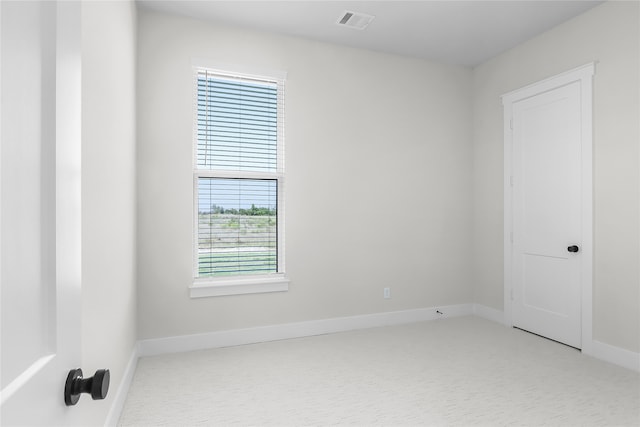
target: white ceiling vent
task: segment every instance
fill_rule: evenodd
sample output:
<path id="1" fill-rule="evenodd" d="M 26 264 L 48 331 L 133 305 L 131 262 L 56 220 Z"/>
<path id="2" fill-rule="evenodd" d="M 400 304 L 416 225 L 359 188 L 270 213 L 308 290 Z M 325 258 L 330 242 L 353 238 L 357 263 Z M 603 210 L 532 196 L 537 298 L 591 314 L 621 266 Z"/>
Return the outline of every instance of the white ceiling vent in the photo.
<path id="1" fill-rule="evenodd" d="M 340 16 L 337 21 L 338 25 L 360 30 L 365 29 L 373 20 L 375 16 L 362 13 L 358 12 L 348 11 L 344 11 Z"/>

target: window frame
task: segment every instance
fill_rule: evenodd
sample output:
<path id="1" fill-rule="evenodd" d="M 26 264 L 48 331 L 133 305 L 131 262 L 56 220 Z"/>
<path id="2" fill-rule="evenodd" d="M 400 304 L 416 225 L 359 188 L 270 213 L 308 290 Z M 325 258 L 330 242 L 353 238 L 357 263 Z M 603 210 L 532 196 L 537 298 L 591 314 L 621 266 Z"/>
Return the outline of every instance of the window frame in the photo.
<path id="1" fill-rule="evenodd" d="M 193 123 L 192 146 L 193 193 L 192 200 L 193 214 L 192 237 L 193 250 L 192 259 L 192 273 L 193 279 L 190 289 L 190 298 L 288 291 L 289 281 L 285 273 L 285 202 L 284 137 L 284 85 L 287 73 L 270 71 L 248 72 L 237 67 L 227 67 L 213 66 L 205 61 L 195 59 L 192 63 L 193 89 L 193 104 L 192 111 Z M 277 215 L 276 219 L 277 247 L 277 271 L 273 273 L 252 275 L 246 274 L 218 277 L 199 277 L 198 216 L 199 210 L 198 180 L 201 178 L 241 179 L 260 180 L 275 180 L 277 184 Z M 262 172 L 220 169 L 199 169 L 197 157 L 198 145 L 197 107 L 198 101 L 198 72 L 204 70 L 225 79 L 255 81 L 276 84 L 278 93 L 277 134 L 276 156 L 277 164 L 275 172 Z"/>

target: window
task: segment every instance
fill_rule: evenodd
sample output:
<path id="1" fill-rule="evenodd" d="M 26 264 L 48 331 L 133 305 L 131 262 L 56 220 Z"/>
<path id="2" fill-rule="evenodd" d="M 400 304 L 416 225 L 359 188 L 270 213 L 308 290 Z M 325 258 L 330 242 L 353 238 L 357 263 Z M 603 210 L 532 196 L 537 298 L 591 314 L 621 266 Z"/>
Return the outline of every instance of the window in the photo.
<path id="1" fill-rule="evenodd" d="M 194 272 L 195 280 L 191 290 L 191 297 L 277 291 L 287 290 L 288 282 L 284 276 L 284 234 L 283 101 L 284 79 L 252 76 L 203 68 L 195 68 L 194 145 Z"/>

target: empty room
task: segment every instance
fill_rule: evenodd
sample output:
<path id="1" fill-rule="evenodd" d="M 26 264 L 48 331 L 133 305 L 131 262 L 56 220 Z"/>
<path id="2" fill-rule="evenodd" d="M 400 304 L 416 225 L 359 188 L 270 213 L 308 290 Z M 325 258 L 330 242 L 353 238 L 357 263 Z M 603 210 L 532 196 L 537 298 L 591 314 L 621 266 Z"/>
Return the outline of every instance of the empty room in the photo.
<path id="1" fill-rule="evenodd" d="M 72 0 L 0 2 L 0 131 L 1 425 L 155 426 L 236 425 L 640 426 L 640 1 L 284 1 Z"/>

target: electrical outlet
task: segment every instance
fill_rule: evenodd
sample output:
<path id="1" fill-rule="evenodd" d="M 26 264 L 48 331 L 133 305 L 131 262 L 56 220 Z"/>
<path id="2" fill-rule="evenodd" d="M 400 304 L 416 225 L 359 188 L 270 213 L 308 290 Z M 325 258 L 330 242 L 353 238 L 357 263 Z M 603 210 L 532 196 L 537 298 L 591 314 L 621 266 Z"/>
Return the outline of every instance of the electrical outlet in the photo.
<path id="1" fill-rule="evenodd" d="M 390 293 L 390 288 L 386 287 L 385 289 L 384 287 L 384 298 L 387 299 L 391 298 Z"/>

